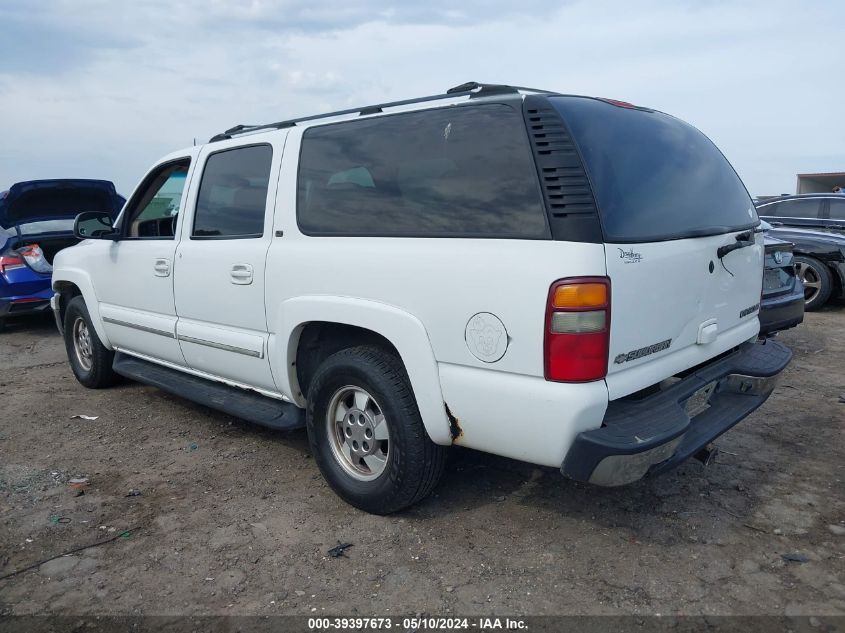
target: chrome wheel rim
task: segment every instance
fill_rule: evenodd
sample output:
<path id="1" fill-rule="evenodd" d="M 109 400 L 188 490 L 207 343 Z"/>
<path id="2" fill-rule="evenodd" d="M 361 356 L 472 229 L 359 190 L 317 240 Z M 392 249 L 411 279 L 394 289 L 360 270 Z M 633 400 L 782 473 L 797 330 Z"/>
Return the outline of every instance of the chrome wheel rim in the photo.
<path id="1" fill-rule="evenodd" d="M 379 477 L 386 468 L 390 454 L 390 435 L 388 423 L 379 404 L 368 392 L 359 387 L 349 385 L 338 389 L 330 400 L 326 418 L 326 430 L 333 457 L 349 476 L 360 481 L 371 481 Z"/>
<path id="2" fill-rule="evenodd" d="M 805 303 L 808 303 L 817 297 L 821 290 L 821 278 L 818 272 L 811 266 L 802 262 L 796 262 L 795 266 L 796 272 L 804 287 L 805 297 Z"/>
<path id="3" fill-rule="evenodd" d="M 82 369 L 86 371 L 91 371 L 93 364 L 93 345 L 90 332 L 86 323 L 81 317 L 77 317 L 73 323 L 72 332 L 74 351 L 78 362 Z"/>

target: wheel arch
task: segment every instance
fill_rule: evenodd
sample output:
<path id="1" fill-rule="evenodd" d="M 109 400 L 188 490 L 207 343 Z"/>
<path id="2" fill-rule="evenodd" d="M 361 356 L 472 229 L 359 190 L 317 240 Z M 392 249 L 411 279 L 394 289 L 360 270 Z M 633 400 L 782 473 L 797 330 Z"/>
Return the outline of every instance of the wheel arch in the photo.
<path id="1" fill-rule="evenodd" d="M 98 301 L 89 276 L 82 271 L 65 269 L 60 271 L 54 271 L 52 282 L 52 288 L 59 297 L 59 308 L 62 320 L 68 304 L 75 296 L 82 296 L 84 300 L 93 325 L 100 340 L 106 348 L 112 349 L 101 320 Z"/>
<path id="2" fill-rule="evenodd" d="M 273 375 L 281 392 L 288 395 L 297 405 L 305 407 L 307 390 L 300 385 L 300 377 L 316 369 L 316 359 L 309 359 L 309 366 L 300 369 L 299 365 L 310 344 L 326 341 L 319 353 L 323 357 L 340 349 L 361 344 L 374 344 L 394 349 L 405 366 L 426 430 L 433 442 L 444 445 L 452 444 L 452 436 L 441 389 L 437 364 L 427 332 L 421 321 L 411 314 L 399 308 L 375 301 L 345 297 L 325 296 L 308 296 L 286 300 L 278 309 L 275 324 L 271 323 L 269 354 Z"/>

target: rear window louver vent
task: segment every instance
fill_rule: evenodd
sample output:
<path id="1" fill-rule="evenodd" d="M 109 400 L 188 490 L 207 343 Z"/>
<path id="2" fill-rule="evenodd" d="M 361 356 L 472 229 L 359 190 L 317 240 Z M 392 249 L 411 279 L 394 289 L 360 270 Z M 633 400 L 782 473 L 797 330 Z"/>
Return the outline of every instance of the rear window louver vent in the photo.
<path id="1" fill-rule="evenodd" d="M 523 112 L 549 217 L 553 238 L 559 240 L 601 243 L 602 239 L 597 210 L 590 183 L 575 145 L 562 118 L 545 96 L 529 96 L 524 99 Z"/>

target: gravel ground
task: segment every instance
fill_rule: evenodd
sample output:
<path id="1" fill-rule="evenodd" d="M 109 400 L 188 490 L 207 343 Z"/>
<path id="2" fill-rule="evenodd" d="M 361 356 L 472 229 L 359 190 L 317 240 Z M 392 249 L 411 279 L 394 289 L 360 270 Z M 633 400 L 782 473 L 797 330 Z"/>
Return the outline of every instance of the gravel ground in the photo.
<path id="1" fill-rule="evenodd" d="M 81 546 L 117 536 L 113 541 L 44 563 L 0 582 L 0 614 L 251 614 L 343 615 L 458 614 L 845 614 L 845 403 L 845 301 L 806 317 L 805 325 L 780 336 L 796 353 L 777 390 L 764 406 L 717 442 L 723 451 L 709 468 L 693 461 L 668 474 L 619 489 L 601 489 L 564 480 L 556 471 L 462 449 L 452 449 L 445 477 L 433 496 L 409 511 L 390 517 L 369 516 L 343 503 L 327 488 L 310 456 L 304 431 L 286 434 L 261 429 L 146 386 L 130 384 L 95 392 L 78 385 L 66 364 L 62 342 L 49 319 L 12 323 L 0 340 L 0 575 Z M 340 558 L 326 553 L 340 542 L 353 544 Z M 81 496 L 68 483 L 81 476 L 89 480 Z M 98 416 L 96 420 L 71 419 L 74 414 Z"/>

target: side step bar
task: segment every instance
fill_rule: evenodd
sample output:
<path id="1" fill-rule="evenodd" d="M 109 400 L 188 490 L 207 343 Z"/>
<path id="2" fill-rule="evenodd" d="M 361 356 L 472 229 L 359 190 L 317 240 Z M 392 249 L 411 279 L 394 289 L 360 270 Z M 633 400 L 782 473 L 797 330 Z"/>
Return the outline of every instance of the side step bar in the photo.
<path id="1" fill-rule="evenodd" d="M 153 386 L 173 394 L 257 424 L 274 429 L 287 431 L 305 427 L 305 411 L 292 404 L 264 396 L 254 391 L 242 389 L 202 378 L 119 352 L 115 354 L 113 366 L 115 372 L 132 380 Z"/>

